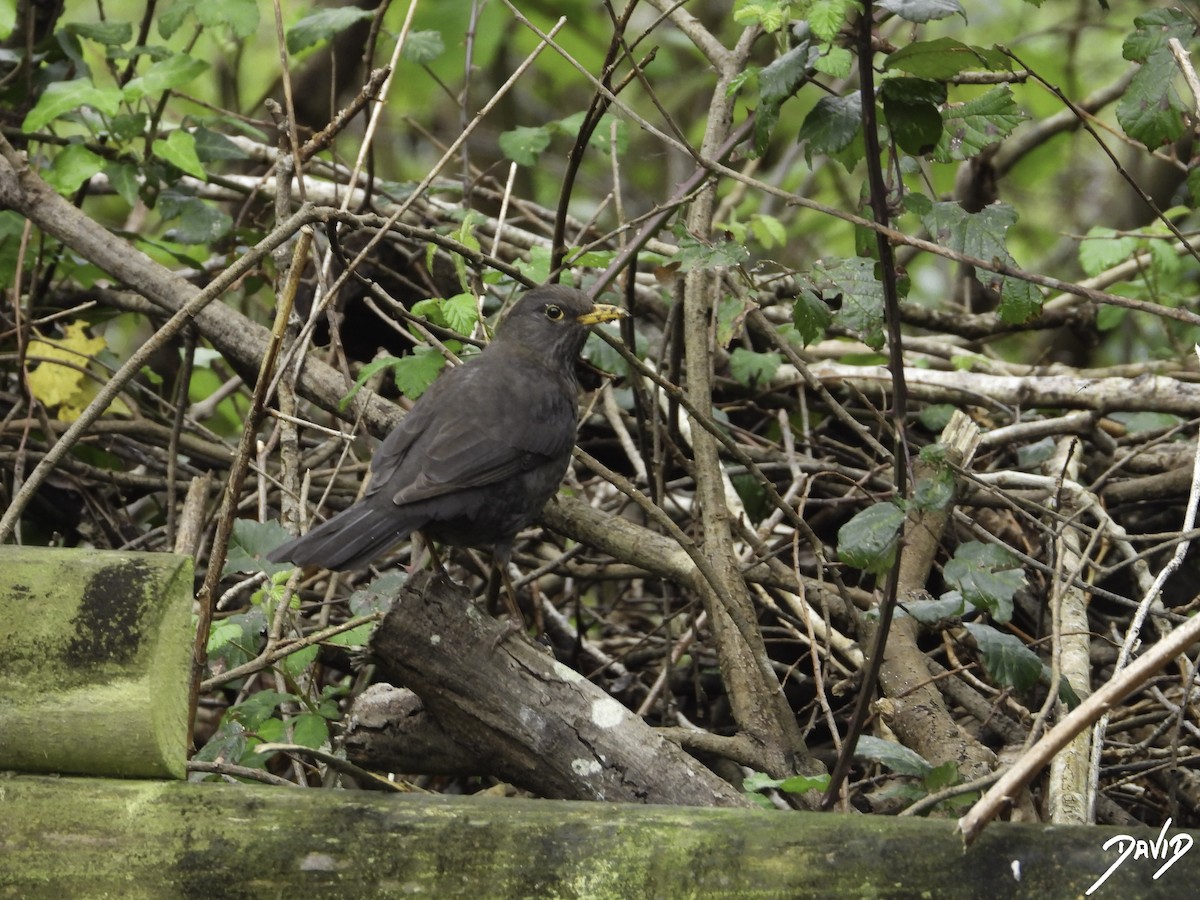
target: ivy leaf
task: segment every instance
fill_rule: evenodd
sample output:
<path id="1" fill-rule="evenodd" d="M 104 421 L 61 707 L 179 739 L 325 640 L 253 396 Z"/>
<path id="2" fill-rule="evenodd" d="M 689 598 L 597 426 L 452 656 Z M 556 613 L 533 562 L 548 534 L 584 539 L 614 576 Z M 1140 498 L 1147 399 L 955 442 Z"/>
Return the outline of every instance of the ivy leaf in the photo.
<path id="1" fill-rule="evenodd" d="M 87 105 L 105 116 L 114 116 L 119 109 L 122 97 L 120 90 L 114 88 L 104 89 L 96 87 L 88 77 L 69 81 L 57 81 L 48 85 L 22 124 L 22 130 L 27 133 L 38 131 L 54 120 Z"/>
<path id="2" fill-rule="evenodd" d="M 72 193 L 82 184 L 93 176 L 103 170 L 106 161 L 81 144 L 70 144 L 55 156 L 50 170 L 45 177 L 47 182 L 59 193 L 65 195 Z"/>
<path id="3" fill-rule="evenodd" d="M 950 104 L 942 110 L 944 130 L 933 158 L 938 162 L 960 161 L 976 156 L 985 148 L 1009 135 L 1024 118 L 1013 97 L 1009 85 L 999 85 L 980 96 L 961 104 Z"/>
<path id="4" fill-rule="evenodd" d="M 944 566 L 945 581 L 960 591 L 965 601 L 976 608 L 987 611 L 996 621 L 1003 623 L 1011 620 L 1013 609 L 1013 596 L 1026 582 L 1024 570 L 1017 566 L 1015 558 L 1005 549 L 994 544 L 971 542 L 958 547 L 953 558 Z"/>
<path id="5" fill-rule="evenodd" d="M 877 7 L 892 13 L 907 21 L 920 24 L 933 20 L 943 19 L 955 14 L 961 15 L 966 23 L 967 19 L 964 9 L 957 0 L 878 0 Z"/>
<path id="6" fill-rule="evenodd" d="M 863 734 L 859 736 L 854 753 L 854 758 L 878 762 L 897 774 L 925 777 L 934 771 L 934 767 L 918 753 L 898 743 Z"/>
<path id="7" fill-rule="evenodd" d="M 782 355 L 776 352 L 755 352 L 739 346 L 733 350 L 730 357 L 730 368 L 732 376 L 740 383 L 750 388 L 758 384 L 768 384 L 782 363 Z"/>
<path id="8" fill-rule="evenodd" d="M 209 69 L 209 62 L 183 54 L 174 54 L 165 59 L 152 64 L 143 75 L 133 79 L 126 84 L 122 92 L 126 100 L 134 102 L 148 96 L 156 97 L 167 91 L 185 85 Z"/>
<path id="9" fill-rule="evenodd" d="M 206 173 L 197 153 L 194 136 L 180 128 L 169 133 L 166 139 L 158 139 L 153 142 L 152 147 L 154 155 L 184 172 L 199 179 L 206 179 Z"/>
<path id="10" fill-rule="evenodd" d="M 328 40 L 357 22 L 371 19 L 375 13 L 371 10 L 360 9 L 352 6 L 344 6 L 333 8 L 323 9 L 301 19 L 286 32 L 286 44 L 288 52 L 294 54 L 323 41 Z"/>
<path id="11" fill-rule="evenodd" d="M 985 669 L 990 677 L 1000 684 L 1023 692 L 1031 688 L 1040 680 L 1042 669 L 1042 660 L 1018 638 L 1011 634 L 1001 632 L 989 625 L 981 623 L 967 623 L 965 627 L 975 641 Z"/>
<path id="12" fill-rule="evenodd" d="M 878 575 L 886 574 L 894 564 L 905 514 L 894 502 L 880 502 L 862 510 L 840 528 L 838 534 L 838 558 L 849 566 Z"/>

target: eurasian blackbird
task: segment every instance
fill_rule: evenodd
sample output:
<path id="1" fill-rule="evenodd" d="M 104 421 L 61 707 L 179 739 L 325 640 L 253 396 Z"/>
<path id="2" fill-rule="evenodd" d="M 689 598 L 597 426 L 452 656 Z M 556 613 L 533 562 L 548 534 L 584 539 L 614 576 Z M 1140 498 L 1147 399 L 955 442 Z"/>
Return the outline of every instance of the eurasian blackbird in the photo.
<path id="1" fill-rule="evenodd" d="M 516 533 L 531 523 L 556 491 L 566 471 L 579 419 L 575 362 L 593 324 L 614 320 L 627 314 L 616 306 L 596 305 L 580 290 L 550 284 L 527 292 L 512 308 L 483 352 L 440 375 L 374 453 L 366 495 L 344 511 L 271 552 L 268 559 L 342 570 L 362 566 L 417 530 L 433 540 L 457 546 L 493 546 L 497 564 L 506 565 Z"/>

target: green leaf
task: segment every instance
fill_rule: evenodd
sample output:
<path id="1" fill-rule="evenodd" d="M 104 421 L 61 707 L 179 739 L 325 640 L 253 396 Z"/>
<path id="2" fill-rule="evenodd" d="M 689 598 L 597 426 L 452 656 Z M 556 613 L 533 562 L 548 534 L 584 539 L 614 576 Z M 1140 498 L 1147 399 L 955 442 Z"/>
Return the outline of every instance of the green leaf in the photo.
<path id="1" fill-rule="evenodd" d="M 813 154 L 829 154 L 845 150 L 861 129 L 861 97 L 857 92 L 845 97 L 822 97 L 806 117 L 799 130 L 798 141 L 807 142 L 806 158 L 811 166 Z"/>
<path id="2" fill-rule="evenodd" d="M 730 357 L 730 367 L 732 376 L 740 383 L 750 387 L 768 384 L 782 363 L 782 355 L 776 352 L 755 352 L 739 346 L 733 350 Z"/>
<path id="3" fill-rule="evenodd" d="M 975 641 L 980 653 L 984 668 L 990 677 L 1000 684 L 1022 691 L 1032 688 L 1040 679 L 1042 668 L 1042 660 L 1018 638 L 1011 634 L 1001 632 L 989 625 L 981 623 L 967 623 L 965 627 Z"/>
<path id="4" fill-rule="evenodd" d="M 1017 567 L 1016 560 L 1007 550 L 994 544 L 971 542 L 959 546 L 944 569 L 944 580 L 962 593 L 964 600 L 975 608 L 987 611 L 996 621 L 1003 623 L 1010 620 L 1013 612 L 1013 596 L 1027 582 L 1022 568 Z"/>
<path id="5" fill-rule="evenodd" d="M 1127 60 L 1135 62 L 1145 62 L 1155 53 L 1169 49 L 1169 40 L 1174 37 L 1186 46 L 1196 32 L 1195 21 L 1182 9 L 1163 8 L 1154 10 L 1133 19 L 1136 30 L 1125 38 L 1122 48 L 1122 55 Z"/>
<path id="6" fill-rule="evenodd" d="M 343 6 L 334 8 L 323 9 L 301 19 L 286 32 L 286 45 L 289 53 L 296 53 L 318 43 L 329 39 L 357 22 L 371 19 L 374 15 L 373 10 L 361 9 L 351 6 Z"/>
<path id="7" fill-rule="evenodd" d="M 829 775 L 809 776 L 792 776 L 780 779 L 773 778 L 761 772 L 753 772 L 743 780 L 743 790 L 747 792 L 754 792 L 769 789 L 776 789 L 791 793 L 801 794 L 813 790 L 823 790 L 827 788 L 829 783 Z"/>
<path id="8" fill-rule="evenodd" d="M 93 23 L 71 23 L 66 26 L 67 32 L 96 42 L 106 46 L 120 46 L 132 40 L 133 34 L 132 23 L 125 21 L 112 21 Z"/>
<path id="9" fill-rule="evenodd" d="M 152 149 L 155 156 L 196 178 L 206 179 L 206 172 L 196 152 L 195 140 L 191 134 L 180 128 L 169 133 L 166 139 L 158 139 L 153 142 Z"/>
<path id="10" fill-rule="evenodd" d="M 421 65 L 429 63 L 441 56 L 446 49 L 441 32 L 431 30 L 411 31 L 406 40 L 401 53 L 402 57 L 410 62 Z"/>
<path id="11" fill-rule="evenodd" d="M 960 593 L 956 591 L 949 591 L 936 600 L 917 600 L 904 602 L 895 615 L 909 615 L 922 625 L 929 627 L 935 627 L 952 620 L 960 619 L 965 610 L 965 603 Z"/>
<path id="12" fill-rule="evenodd" d="M 894 502 L 880 502 L 862 510 L 840 528 L 838 534 L 838 556 L 841 561 L 852 567 L 881 576 L 889 571 L 895 561 L 905 514 Z"/>
<path id="13" fill-rule="evenodd" d="M 124 98 L 133 103 L 147 96 L 156 97 L 167 91 L 185 85 L 209 69 L 209 63 L 201 59 L 183 54 L 174 54 L 166 59 L 153 63 L 142 76 L 132 79 L 123 89 Z"/>
<path id="14" fill-rule="evenodd" d="M 303 713 L 288 721 L 292 728 L 293 740 L 297 744 L 315 749 L 319 748 L 329 740 L 328 722 L 324 717 L 311 713 Z"/>
<path id="15" fill-rule="evenodd" d="M 319 650 L 317 645 L 309 645 L 284 657 L 280 662 L 283 670 L 289 675 L 295 678 L 302 674 L 317 658 Z"/>
<path id="16" fill-rule="evenodd" d="M 829 312 L 829 306 L 815 293 L 805 288 L 797 297 L 792 307 L 792 320 L 805 346 L 815 341 L 820 341 L 833 321 L 833 312 Z"/>
<path id="17" fill-rule="evenodd" d="M 854 332 L 873 349 L 882 348 L 884 340 L 883 288 L 874 273 L 875 264 L 873 260 L 861 257 L 835 259 L 829 262 L 819 261 L 808 275 L 812 290 L 820 296 L 829 300 L 839 296 L 842 304 L 833 317 L 838 324 Z M 803 336 L 805 332 L 798 320 L 797 325 Z"/>
<path id="18" fill-rule="evenodd" d="M 22 124 L 22 130 L 27 133 L 38 131 L 54 120 L 85 106 L 90 107 L 105 116 L 115 115 L 120 108 L 121 92 L 115 88 L 98 88 L 87 78 L 68 81 L 56 81 L 48 85 Z"/>
<path id="19" fill-rule="evenodd" d="M 859 8 L 858 0 L 814 0 L 808 8 L 807 22 L 814 35 L 826 43 L 831 43 L 836 39 L 842 26 L 847 20 L 850 12 Z"/>
<path id="20" fill-rule="evenodd" d="M 878 762 L 897 774 L 925 777 L 934 771 L 934 767 L 918 753 L 898 743 L 863 734 L 859 736 L 854 753 L 855 758 Z"/>
<path id="21" fill-rule="evenodd" d="M 498 139 L 499 148 L 507 157 L 522 166 L 534 166 L 539 155 L 549 146 L 551 139 L 550 131 L 544 127 L 520 127 L 501 133 Z"/>
<path id="22" fill-rule="evenodd" d="M 1014 99 L 1009 85 L 1000 85 L 965 103 L 948 105 L 942 111 L 944 131 L 934 155 L 935 162 L 961 161 L 978 155 L 982 150 L 1009 135 L 1024 118 Z"/>
<path id="23" fill-rule="evenodd" d="M 1172 53 L 1167 48 L 1153 53 L 1135 74 L 1117 105 L 1116 114 L 1118 122 L 1129 136 L 1142 142 L 1150 151 L 1175 141 L 1183 134 L 1185 127 L 1183 112 L 1186 108 L 1173 83 L 1178 70 Z"/>
<path id="24" fill-rule="evenodd" d="M 138 181 L 139 169 L 131 163 L 108 163 L 103 170 L 108 180 L 110 185 L 125 202 L 132 207 L 137 203 L 139 185 Z"/>
<path id="25" fill-rule="evenodd" d="M 943 129 L 943 119 L 937 106 L 931 103 L 912 103 L 898 100 L 884 92 L 881 100 L 888 127 L 897 145 L 904 151 L 913 156 L 924 156 L 935 150 L 941 137 Z"/>
<path id="26" fill-rule="evenodd" d="M 375 627 L 373 623 L 365 623 L 356 627 L 332 636 L 326 639 L 324 643 L 340 646 L 362 647 L 366 645 Z"/>
<path id="27" fill-rule="evenodd" d="M 932 40 L 919 41 L 906 45 L 885 58 L 883 64 L 885 69 L 898 69 L 919 77 L 943 81 L 949 80 L 963 71 L 981 68 L 990 68 L 987 58 L 976 48 L 950 38 L 943 37 Z"/>
<path id="28" fill-rule="evenodd" d="M 248 158 L 248 154 L 237 144 L 221 133 L 199 126 L 192 132 L 197 156 L 201 162 L 210 162 L 228 160 L 240 160 Z"/>
<path id="29" fill-rule="evenodd" d="M 418 399 L 436 378 L 446 364 L 445 358 L 434 348 L 416 347 L 411 354 L 394 362 L 392 367 L 396 385 L 403 394 L 413 400 Z"/>
<path id="30" fill-rule="evenodd" d="M 685 272 L 696 269 L 708 269 L 726 267 L 739 265 L 750 257 L 746 247 L 731 240 L 715 239 L 711 241 L 703 241 L 690 234 L 680 226 L 676 228 L 679 252 L 674 258 L 680 265 L 680 271 Z"/>
<path id="31" fill-rule="evenodd" d="M 931 431 L 939 433 L 948 425 L 953 413 L 959 408 L 952 404 L 931 404 L 922 408 L 918 414 L 918 418 L 922 425 Z"/>
<path id="32" fill-rule="evenodd" d="M 953 470 L 948 466 L 944 466 L 935 469 L 917 480 L 913 501 L 918 509 L 938 511 L 948 508 L 955 495 L 955 478 Z"/>
<path id="33" fill-rule="evenodd" d="M 234 521 L 223 571 L 225 575 L 241 572 L 264 572 L 270 575 L 291 570 L 295 567 L 289 562 L 275 563 L 266 560 L 267 554 L 293 536 L 277 521 L 259 523 L 249 519 L 238 518 Z"/>
<path id="34" fill-rule="evenodd" d="M 742 25 L 749 25 L 760 24 L 767 33 L 774 33 L 784 26 L 790 18 L 791 13 L 789 0 L 739 0 L 735 8 L 733 17 L 735 22 Z"/>
<path id="35" fill-rule="evenodd" d="M 961 15 L 967 22 L 965 11 L 958 0 L 878 0 L 877 7 L 892 13 L 909 22 L 920 23 L 946 18 L 955 14 Z"/>
<path id="36" fill-rule="evenodd" d="M 1138 246 L 1137 238 L 1121 236 L 1113 229 L 1101 226 L 1093 226 L 1080 243 L 1078 255 L 1080 264 L 1086 275 L 1093 277 L 1129 259 L 1136 253 Z"/>
<path id="37" fill-rule="evenodd" d="M 55 156 L 50 170 L 45 177 L 46 181 L 60 193 L 66 195 L 74 192 L 82 184 L 104 169 L 105 160 L 81 144 L 70 144 Z"/>
<path id="38" fill-rule="evenodd" d="M 834 78 L 845 78 L 849 76 L 852 68 L 853 56 L 847 49 L 837 46 L 826 46 L 813 62 L 813 67 L 815 71 L 828 75 Z"/>
<path id="39" fill-rule="evenodd" d="M 250 37 L 257 29 L 260 19 L 257 0 L 187 0 L 193 8 L 198 21 L 206 27 L 228 27 L 233 36 L 240 39 Z"/>

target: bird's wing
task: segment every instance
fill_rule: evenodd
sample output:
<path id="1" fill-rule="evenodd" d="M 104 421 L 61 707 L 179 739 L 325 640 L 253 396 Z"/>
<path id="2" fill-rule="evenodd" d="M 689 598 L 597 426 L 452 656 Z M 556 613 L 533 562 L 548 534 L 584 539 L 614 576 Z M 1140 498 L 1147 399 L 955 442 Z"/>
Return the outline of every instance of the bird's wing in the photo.
<path id="1" fill-rule="evenodd" d="M 375 453 L 370 492 L 387 491 L 396 505 L 410 504 L 456 491 L 502 481 L 569 452 L 575 438 L 576 402 L 572 385 L 555 385 L 538 378 L 515 378 L 482 360 L 443 373 Z M 524 388 L 505 392 L 495 391 L 498 375 L 506 386 Z"/>

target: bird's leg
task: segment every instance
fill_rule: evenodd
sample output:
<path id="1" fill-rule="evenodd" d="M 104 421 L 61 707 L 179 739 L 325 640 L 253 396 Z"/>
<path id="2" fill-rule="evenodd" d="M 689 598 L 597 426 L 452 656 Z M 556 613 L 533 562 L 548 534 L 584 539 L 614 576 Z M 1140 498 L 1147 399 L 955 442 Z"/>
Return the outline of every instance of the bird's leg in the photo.
<path id="1" fill-rule="evenodd" d="M 423 531 L 418 530 L 415 534 L 419 535 L 421 544 L 424 551 L 428 552 L 432 563 L 432 568 L 443 575 L 448 575 L 433 542 Z M 420 557 L 414 557 L 413 569 L 416 570 Z"/>

